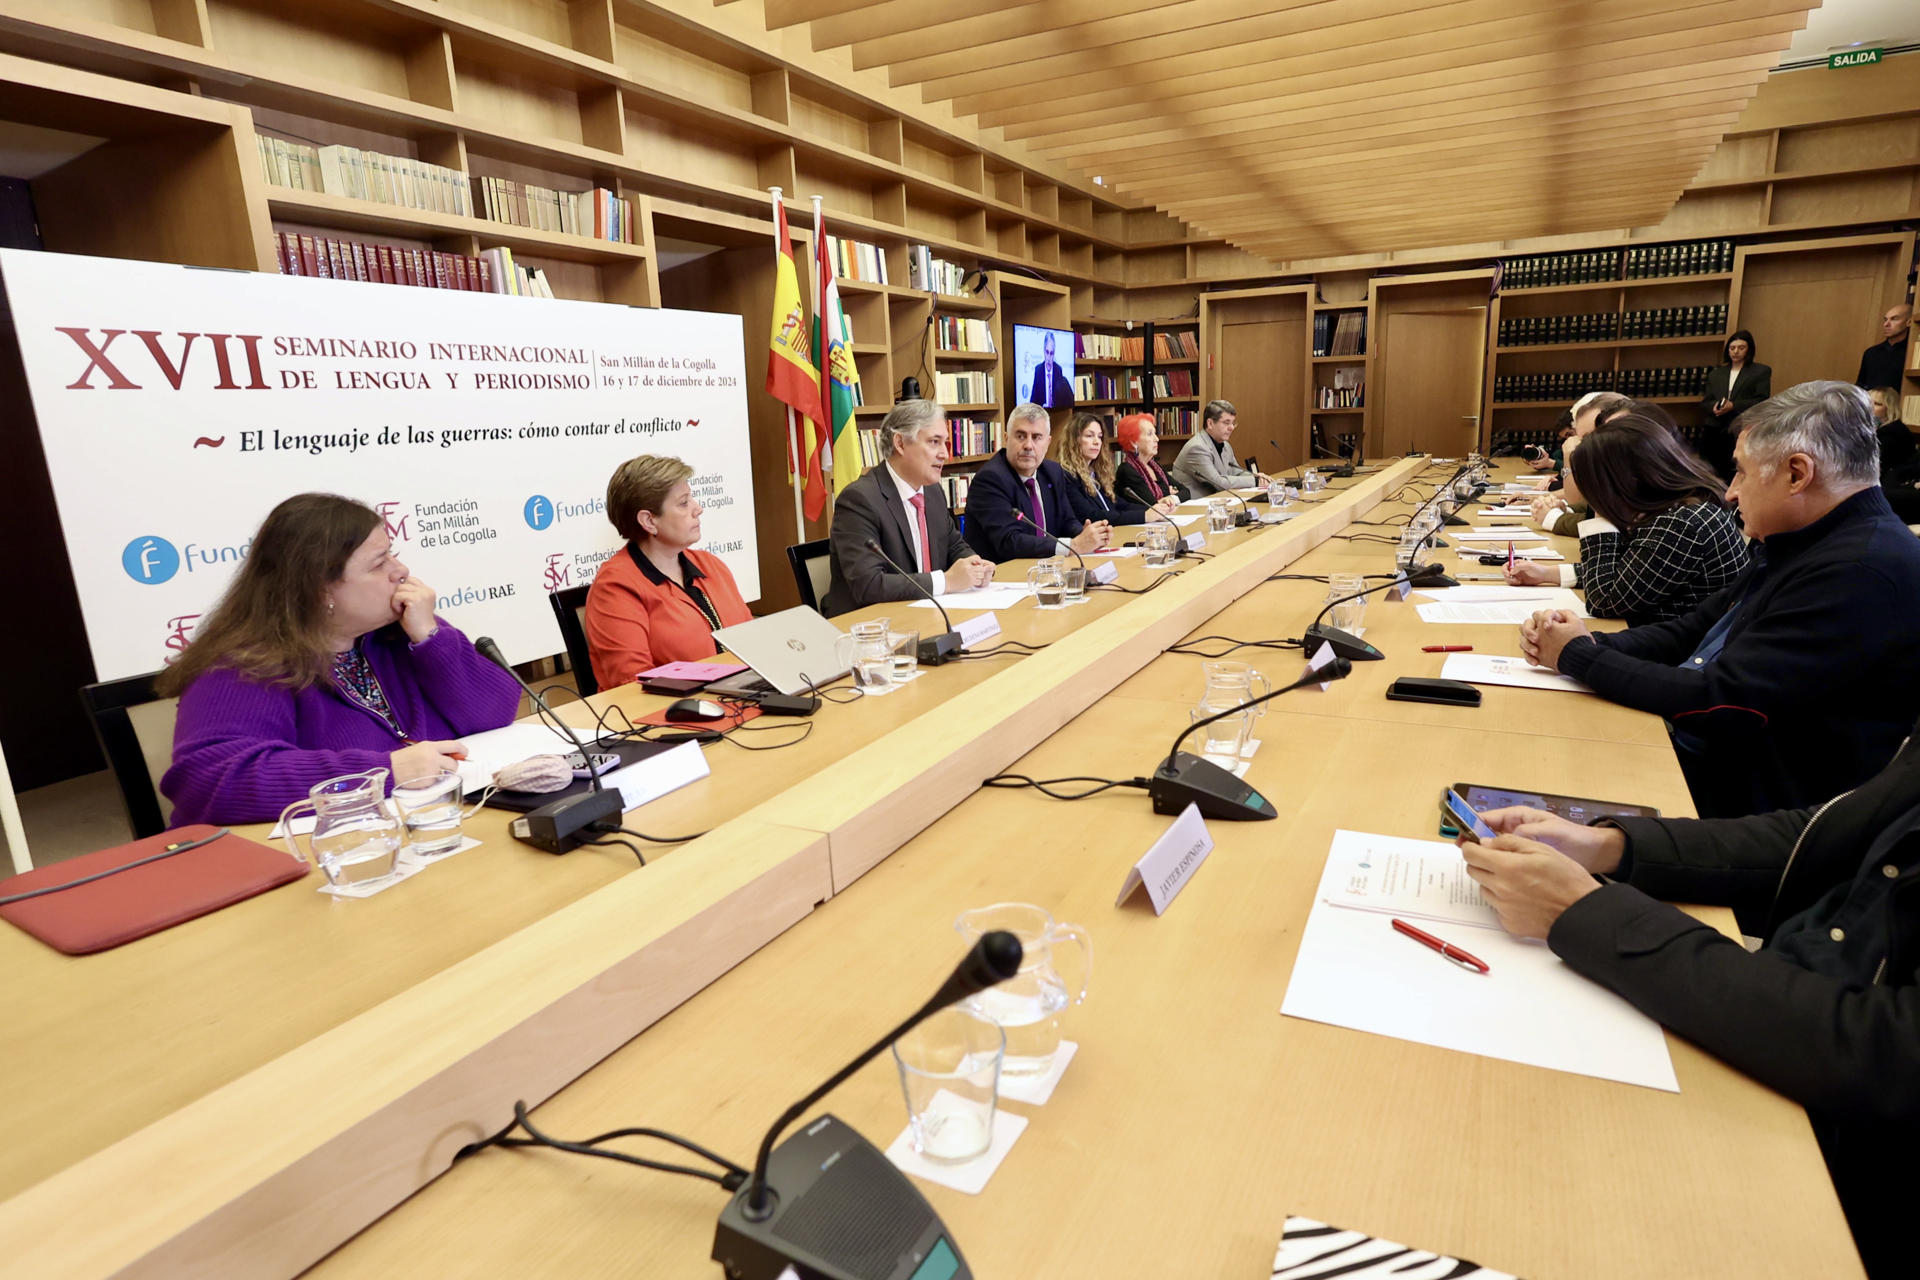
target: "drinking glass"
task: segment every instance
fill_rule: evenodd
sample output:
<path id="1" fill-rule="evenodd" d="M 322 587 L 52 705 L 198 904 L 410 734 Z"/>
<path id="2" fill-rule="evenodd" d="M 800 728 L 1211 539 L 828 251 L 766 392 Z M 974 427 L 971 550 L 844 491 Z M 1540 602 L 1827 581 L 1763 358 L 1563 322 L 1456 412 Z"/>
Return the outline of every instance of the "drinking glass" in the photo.
<path id="1" fill-rule="evenodd" d="M 1222 768 L 1231 770 L 1240 764 L 1242 751 L 1251 734 L 1255 709 L 1249 709 L 1236 715 L 1228 715 L 1205 726 L 1200 732 L 1202 758 Z M 1190 721 L 1195 723 L 1226 709 L 1203 704 L 1190 710 Z"/>
<path id="2" fill-rule="evenodd" d="M 894 1042 L 891 1050 L 898 1069 L 909 1118 L 911 1143 L 918 1154 L 938 1163 L 958 1163 L 985 1155 L 991 1144 L 998 1086 L 1005 1050 L 1005 1035 L 1000 1025 L 962 1006 L 952 1006 L 933 1015 Z"/>
<path id="3" fill-rule="evenodd" d="M 1144 564 L 1148 567 L 1163 567 L 1172 563 L 1173 559 L 1174 526 L 1168 523 L 1156 521 L 1146 524 L 1144 534 Z"/>
<path id="4" fill-rule="evenodd" d="M 911 679 L 917 674 L 919 631 L 890 631 L 887 638 L 891 653 L 890 675 L 892 682 L 897 684 Z"/>
<path id="5" fill-rule="evenodd" d="M 1294 490 L 1281 480 L 1275 479 L 1269 482 L 1268 493 L 1270 505 L 1276 509 L 1285 508 L 1291 503 L 1295 495 Z"/>
<path id="6" fill-rule="evenodd" d="M 1087 602 L 1087 570 L 1077 565 L 1063 567 L 1062 571 L 1063 585 L 1062 595 L 1063 603 L 1070 605 L 1083 604 Z"/>
<path id="7" fill-rule="evenodd" d="M 1234 527 L 1236 505 L 1230 499 L 1223 497 L 1214 497 L 1209 500 L 1207 505 L 1208 529 L 1210 533 L 1221 533 L 1230 532 Z"/>
<path id="8" fill-rule="evenodd" d="M 1038 607 L 1045 609 L 1062 607 L 1065 585 L 1063 564 L 1056 559 L 1041 561 L 1028 571 L 1027 579 L 1029 587 L 1035 595 Z"/>
<path id="9" fill-rule="evenodd" d="M 1320 472 L 1312 470 L 1305 470 L 1302 475 L 1301 488 L 1303 492 L 1314 492 L 1324 488 L 1326 483 L 1325 476 Z"/>
<path id="10" fill-rule="evenodd" d="M 835 644 L 840 665 L 852 671 L 860 687 L 885 687 L 891 680 L 892 655 L 888 640 L 890 628 L 889 619 L 883 617 L 854 623 L 847 634 L 840 636 Z"/>
<path id="11" fill-rule="evenodd" d="M 1328 619 L 1335 628 L 1352 633 L 1357 633 L 1363 622 L 1368 597 L 1361 596 L 1333 606 Z M 1328 593 L 1324 603 L 1331 603 L 1337 599 L 1363 590 L 1367 585 L 1364 575 L 1337 573 L 1330 575 Z"/>
<path id="12" fill-rule="evenodd" d="M 461 778 L 456 772 L 440 772 L 395 783 L 390 794 L 402 816 L 408 843 L 418 857 L 432 857 L 452 852 L 461 845 L 463 816 Z"/>
<path id="13" fill-rule="evenodd" d="M 971 947 L 987 933 L 1004 929 L 1021 942 L 1022 956 L 1017 975 L 967 998 L 963 1007 L 998 1024 L 1006 1033 L 1002 1073 L 1008 1077 L 1041 1076 L 1050 1071 L 1061 1040 L 1060 1019 L 1065 1010 L 1085 1002 L 1090 987 L 1091 941 L 1082 926 L 1055 920 L 1043 907 L 1022 903 L 1001 903 L 965 911 L 955 920 L 955 928 Z M 1061 972 L 1061 959 L 1067 959 L 1067 973 Z"/>

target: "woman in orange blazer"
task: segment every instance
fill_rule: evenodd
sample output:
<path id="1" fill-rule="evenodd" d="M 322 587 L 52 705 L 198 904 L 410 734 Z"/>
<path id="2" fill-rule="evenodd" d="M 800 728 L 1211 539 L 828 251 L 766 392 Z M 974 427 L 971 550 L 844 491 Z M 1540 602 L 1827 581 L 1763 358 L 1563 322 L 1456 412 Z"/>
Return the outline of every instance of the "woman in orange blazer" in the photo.
<path id="1" fill-rule="evenodd" d="M 729 570 L 714 554 L 692 548 L 700 540 L 702 508 L 691 492 L 692 468 L 678 459 L 642 455 L 621 465 L 609 481 L 606 502 L 607 515 L 627 544 L 601 565 L 586 601 L 585 624 L 595 678 L 602 689 L 632 682 L 640 673 L 669 662 L 708 659 L 720 651 L 711 631 L 747 621 L 752 617 Z"/>

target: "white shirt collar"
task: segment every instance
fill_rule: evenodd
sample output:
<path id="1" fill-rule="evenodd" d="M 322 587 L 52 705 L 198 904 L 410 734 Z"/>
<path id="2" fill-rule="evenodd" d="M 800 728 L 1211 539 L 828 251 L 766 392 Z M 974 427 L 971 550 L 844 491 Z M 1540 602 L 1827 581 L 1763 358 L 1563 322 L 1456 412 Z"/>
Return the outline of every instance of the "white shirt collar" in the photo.
<path id="1" fill-rule="evenodd" d="M 902 478 L 893 468 L 890 461 L 883 463 L 900 499 L 904 502 L 910 502 L 913 495 L 920 493 L 920 489 L 913 486 Z"/>

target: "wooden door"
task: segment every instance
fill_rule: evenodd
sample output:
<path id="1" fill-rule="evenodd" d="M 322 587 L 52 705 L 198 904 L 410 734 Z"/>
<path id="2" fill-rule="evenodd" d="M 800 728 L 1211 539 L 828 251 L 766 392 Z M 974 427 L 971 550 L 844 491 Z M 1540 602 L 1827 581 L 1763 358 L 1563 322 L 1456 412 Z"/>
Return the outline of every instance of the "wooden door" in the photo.
<path id="1" fill-rule="evenodd" d="M 1273 471 L 1294 465 L 1306 458 L 1304 406 L 1306 397 L 1308 320 L 1306 294 L 1301 288 L 1204 300 L 1202 341 L 1205 351 L 1198 408 L 1202 410 L 1207 399 L 1222 398 L 1234 404 L 1239 424 L 1232 446 L 1238 459 L 1255 458 L 1263 469 Z"/>
<path id="2" fill-rule="evenodd" d="M 1801 382 L 1818 379 L 1853 381 L 1864 349 L 1880 338 L 1879 318 L 1901 291 L 1903 268 L 1895 252 L 1884 245 L 1797 252 L 1750 253 L 1745 260 L 1734 327 L 1753 333 L 1757 361 L 1772 366 L 1772 390 L 1777 393 Z"/>
<path id="3" fill-rule="evenodd" d="M 1385 296 L 1379 309 L 1380 343 L 1375 363 L 1376 405 L 1369 431 L 1368 455 L 1392 456 L 1414 450 L 1446 456 L 1460 456 L 1479 448 L 1488 315 L 1487 304 L 1448 300 L 1393 299 Z"/>

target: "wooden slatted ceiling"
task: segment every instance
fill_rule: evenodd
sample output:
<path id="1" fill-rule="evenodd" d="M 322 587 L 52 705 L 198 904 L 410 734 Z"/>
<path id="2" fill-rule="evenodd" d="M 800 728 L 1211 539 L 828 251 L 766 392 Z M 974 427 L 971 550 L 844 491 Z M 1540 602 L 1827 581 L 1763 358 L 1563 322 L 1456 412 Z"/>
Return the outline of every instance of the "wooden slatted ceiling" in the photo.
<path id="1" fill-rule="evenodd" d="M 885 67 L 894 86 L 912 86 L 1045 155 L 1255 253 L 1281 260 L 1590 231 L 1659 222 L 1806 21 L 1807 0 L 976 0 L 763 0 L 770 29 L 807 23 L 816 49 L 849 46 L 855 68 Z"/>

